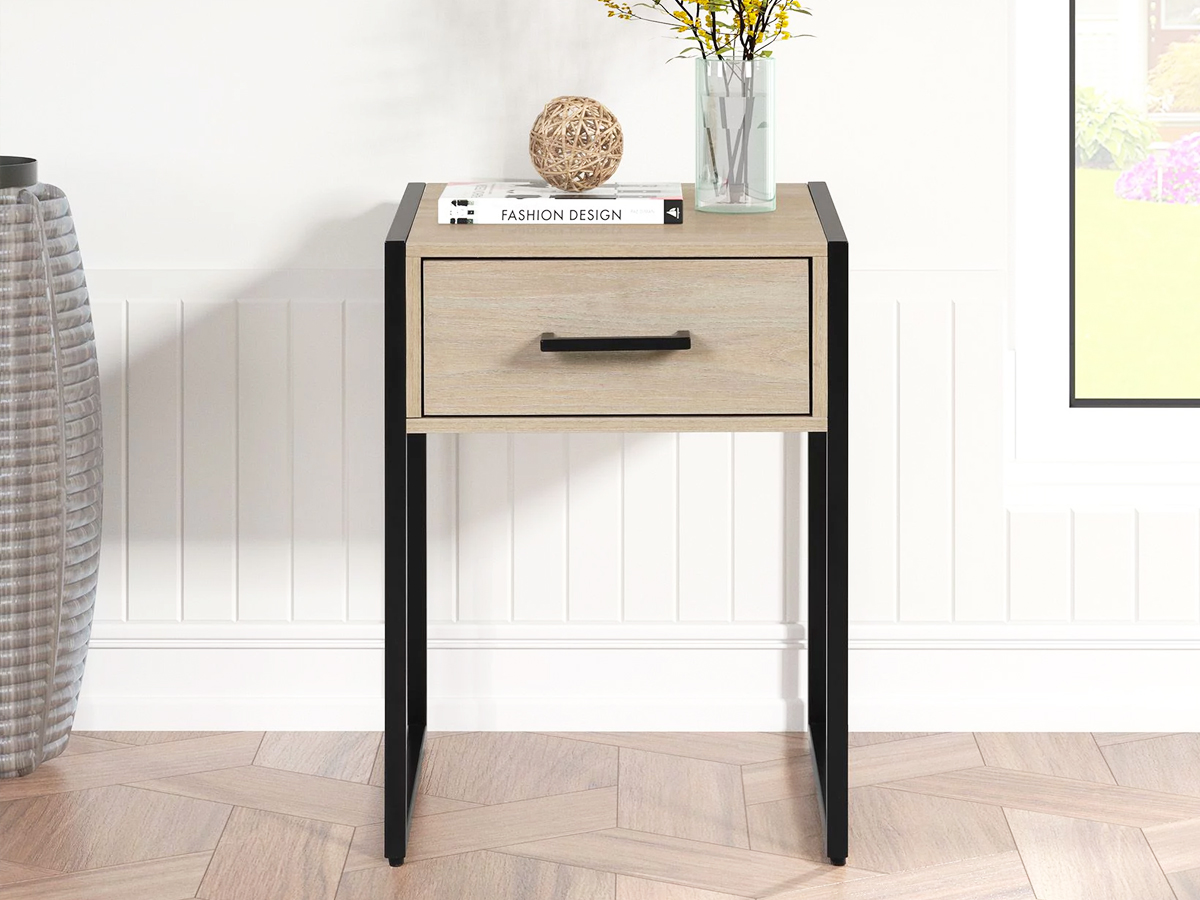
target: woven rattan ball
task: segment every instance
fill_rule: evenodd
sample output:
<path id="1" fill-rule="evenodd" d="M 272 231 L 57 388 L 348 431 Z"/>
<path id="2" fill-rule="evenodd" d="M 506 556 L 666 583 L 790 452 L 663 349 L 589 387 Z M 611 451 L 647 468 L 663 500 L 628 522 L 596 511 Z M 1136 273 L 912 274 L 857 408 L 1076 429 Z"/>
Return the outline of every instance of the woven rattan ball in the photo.
<path id="1" fill-rule="evenodd" d="M 621 161 L 623 150 L 623 136 L 619 122 L 610 110 L 596 100 L 575 96 L 561 96 L 550 101 L 537 118 L 530 133 L 529 151 L 534 166 L 547 183 L 561 190 L 577 192 L 599 187 L 613 175 Z"/>

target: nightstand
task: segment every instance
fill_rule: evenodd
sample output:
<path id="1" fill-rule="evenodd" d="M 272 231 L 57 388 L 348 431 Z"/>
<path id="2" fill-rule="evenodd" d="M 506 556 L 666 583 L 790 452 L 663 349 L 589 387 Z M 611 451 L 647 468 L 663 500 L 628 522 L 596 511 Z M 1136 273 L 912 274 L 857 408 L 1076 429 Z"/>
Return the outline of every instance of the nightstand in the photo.
<path id="1" fill-rule="evenodd" d="M 696 213 L 685 185 L 685 222 L 660 226 L 456 226 L 435 224 L 440 185 L 409 184 L 385 242 L 387 522 L 385 854 L 393 866 L 403 863 L 419 777 L 427 718 L 426 645 L 426 434 L 435 432 L 746 431 L 808 433 L 808 721 L 819 803 L 826 831 L 826 853 L 834 865 L 845 865 L 848 850 L 847 717 L 848 243 L 825 183 L 779 185 L 775 213 L 739 216 Z"/>

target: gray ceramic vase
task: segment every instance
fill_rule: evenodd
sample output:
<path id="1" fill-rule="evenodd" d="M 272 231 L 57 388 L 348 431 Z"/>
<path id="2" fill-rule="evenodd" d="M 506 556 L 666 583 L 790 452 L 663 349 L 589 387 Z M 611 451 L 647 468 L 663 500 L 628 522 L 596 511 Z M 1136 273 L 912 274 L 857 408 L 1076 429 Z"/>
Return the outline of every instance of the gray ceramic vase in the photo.
<path id="1" fill-rule="evenodd" d="M 65 749 L 77 707 L 95 599 L 101 526 L 102 470 L 100 388 L 87 288 L 68 200 L 59 188 L 38 182 L 35 159 L 0 156 L 0 778 L 27 774 Z"/>

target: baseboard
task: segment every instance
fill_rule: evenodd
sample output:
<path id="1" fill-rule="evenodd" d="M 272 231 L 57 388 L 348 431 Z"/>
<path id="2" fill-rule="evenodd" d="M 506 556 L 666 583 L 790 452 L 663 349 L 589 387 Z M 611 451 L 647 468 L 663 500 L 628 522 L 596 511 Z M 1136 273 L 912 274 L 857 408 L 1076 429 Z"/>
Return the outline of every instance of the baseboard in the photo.
<path id="1" fill-rule="evenodd" d="M 332 638 L 329 646 L 238 646 L 199 646 L 195 637 L 182 636 L 174 647 L 161 640 L 147 646 L 91 646 L 86 665 L 75 727 L 90 730 L 381 730 L 383 721 L 383 650 L 341 646 L 342 639 Z"/>
<path id="2" fill-rule="evenodd" d="M 803 726 L 802 640 L 796 627 L 779 625 L 534 627 L 431 625 L 429 664 L 431 730 L 800 730 Z M 383 725 L 383 636 L 367 627 L 335 624 L 320 626 L 262 626 L 236 633 L 229 625 L 104 627 L 91 644 L 76 727 L 98 730 L 380 730 Z"/>
<path id="3" fill-rule="evenodd" d="M 377 696 L 302 699 L 298 698 L 195 696 L 174 697 L 97 695 L 84 690 L 74 728 L 81 731 L 342 731 L 350 732 L 383 731 L 383 700 Z"/>
<path id="4" fill-rule="evenodd" d="M 715 732 L 806 731 L 803 701 L 766 698 L 690 698 L 639 696 L 611 696 L 571 700 L 567 698 L 517 697 L 501 698 L 460 698 L 432 697 L 430 703 L 431 730 L 562 731 L 700 731 Z"/>
<path id="5" fill-rule="evenodd" d="M 586 635 L 552 626 L 538 631 L 499 625 L 433 629 L 430 656 L 430 729 L 435 730 L 649 730 L 764 731 L 803 729 L 805 646 L 796 629 L 783 626 L 672 626 L 648 626 L 642 630 L 600 625 Z M 1200 680 L 1200 642 L 1127 629 L 1124 643 L 1115 631 L 1095 632 L 1072 645 L 1065 633 L 1043 641 L 1015 632 L 1006 637 L 984 629 L 962 636 L 874 631 L 855 638 L 850 655 L 850 728 L 895 731 L 1027 730 L 1200 731 L 1200 708 L 1193 693 Z M 100 730 L 380 730 L 383 723 L 383 651 L 379 637 L 368 628 L 331 626 L 321 639 L 316 629 L 248 635 L 244 645 L 222 632 L 181 635 L 174 641 L 162 634 L 103 634 L 90 651 L 76 727 Z"/>
<path id="6" fill-rule="evenodd" d="M 851 650 L 850 723 L 853 730 L 974 731 L 1200 731 L 1200 708 L 1195 699 L 1195 685 L 1200 683 L 1200 647 L 1150 648 L 1135 646 L 1127 648 L 1083 649 L 1043 648 L 1004 648 L 936 649 L 928 647 Z"/>

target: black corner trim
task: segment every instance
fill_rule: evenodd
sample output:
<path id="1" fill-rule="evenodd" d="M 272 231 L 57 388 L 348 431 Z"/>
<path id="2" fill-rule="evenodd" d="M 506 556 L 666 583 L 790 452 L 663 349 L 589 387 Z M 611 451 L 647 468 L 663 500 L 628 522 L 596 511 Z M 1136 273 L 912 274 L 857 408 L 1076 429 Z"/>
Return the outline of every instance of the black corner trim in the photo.
<path id="1" fill-rule="evenodd" d="M 826 182 L 809 182 L 808 188 L 821 225 L 828 242 L 833 243 L 849 243 L 847 238 Z"/>
<path id="2" fill-rule="evenodd" d="M 425 183 L 409 183 L 406 189 L 386 238 L 386 242 L 403 242 L 407 240 L 413 224 L 426 186 Z"/>

